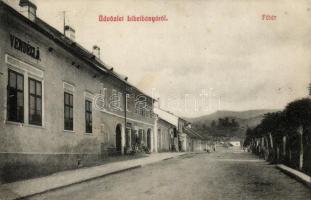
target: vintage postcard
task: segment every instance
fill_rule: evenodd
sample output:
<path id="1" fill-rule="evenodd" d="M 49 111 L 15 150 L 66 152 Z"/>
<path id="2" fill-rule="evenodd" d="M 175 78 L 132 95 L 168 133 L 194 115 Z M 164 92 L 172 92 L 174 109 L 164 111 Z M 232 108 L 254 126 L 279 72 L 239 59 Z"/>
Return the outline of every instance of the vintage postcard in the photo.
<path id="1" fill-rule="evenodd" d="M 137 200 L 141 199 L 194 200 L 302 200 L 311 199 L 311 0 L 287 0 L 0 0 L 0 200 L 26 199 L 31 200 L 85 200 L 118 199 Z"/>

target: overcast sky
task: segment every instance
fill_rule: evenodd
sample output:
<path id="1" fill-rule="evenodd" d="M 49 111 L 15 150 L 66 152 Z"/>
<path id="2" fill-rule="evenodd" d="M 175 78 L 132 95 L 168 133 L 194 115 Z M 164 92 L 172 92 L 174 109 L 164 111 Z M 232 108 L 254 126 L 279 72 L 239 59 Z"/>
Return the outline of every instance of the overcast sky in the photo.
<path id="1" fill-rule="evenodd" d="M 303 1 L 244 0 L 238 1 L 212 0 L 117 0 L 35 0 L 38 7 L 38 16 L 56 28 L 62 30 L 63 17 L 62 11 L 66 10 L 66 22 L 76 29 L 76 41 L 90 50 L 94 44 L 101 46 L 101 56 L 104 62 L 113 67 L 116 71 L 128 76 L 130 82 L 149 94 L 153 93 L 160 97 L 161 107 L 186 117 L 198 116 L 220 110 L 275 109 L 282 109 L 289 101 L 306 96 L 308 84 L 311 80 L 311 1 Z M 129 22 L 115 23 L 99 22 L 98 18 L 100 14 L 110 16 L 144 15 L 149 16 L 166 15 L 169 21 L 156 23 L 136 22 Z M 276 20 L 262 20 L 262 14 L 276 16 Z M 197 104 L 192 100 L 197 98 Z"/>

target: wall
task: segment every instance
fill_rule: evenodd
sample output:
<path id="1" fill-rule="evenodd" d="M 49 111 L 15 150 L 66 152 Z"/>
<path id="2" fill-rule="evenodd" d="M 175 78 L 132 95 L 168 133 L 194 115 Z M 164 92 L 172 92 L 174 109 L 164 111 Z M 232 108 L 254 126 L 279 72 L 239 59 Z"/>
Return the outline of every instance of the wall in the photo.
<path id="1" fill-rule="evenodd" d="M 124 112 L 124 83 L 110 76 L 99 73 L 82 60 L 65 50 L 42 34 L 30 27 L 24 22 L 4 10 L 0 9 L 0 93 L 0 170 L 0 176 L 5 181 L 9 181 L 4 175 L 14 174 L 23 169 L 30 171 L 40 168 L 40 174 L 86 165 L 109 155 L 109 149 L 116 147 L 116 127 L 119 123 L 122 128 L 122 146 L 124 146 L 124 129 L 125 125 Z M 6 119 L 8 70 L 9 68 L 24 74 L 25 94 L 25 123 L 8 122 Z M 121 107 L 112 111 L 107 109 L 98 110 L 93 107 L 93 130 L 91 134 L 85 133 L 85 98 L 93 99 L 98 94 L 103 94 L 105 88 L 107 92 L 107 98 L 111 95 L 113 90 L 119 91 L 123 95 L 120 102 Z M 42 81 L 43 93 L 43 126 L 36 126 L 28 124 L 28 93 L 27 88 L 28 81 L 27 77 L 32 77 Z M 64 91 L 69 90 L 74 94 L 74 131 L 64 131 Z M 10 33 L 40 49 L 40 60 L 35 59 L 11 47 Z M 147 117 L 136 113 L 131 107 L 127 115 L 133 123 L 146 130 L 153 127 L 154 118 L 152 114 Z M 132 88 L 131 93 L 134 97 L 142 93 Z M 147 97 L 148 105 L 152 106 L 151 99 Z M 111 104 L 106 104 L 107 108 L 111 108 Z M 5 61 L 10 58 L 10 65 Z M 49 47 L 53 48 L 53 51 L 49 52 Z"/>
<path id="2" fill-rule="evenodd" d="M 173 151 L 174 149 L 174 128 L 176 128 L 175 126 L 159 118 L 158 121 L 158 134 L 157 132 L 158 140 L 158 152 L 160 152 Z"/>

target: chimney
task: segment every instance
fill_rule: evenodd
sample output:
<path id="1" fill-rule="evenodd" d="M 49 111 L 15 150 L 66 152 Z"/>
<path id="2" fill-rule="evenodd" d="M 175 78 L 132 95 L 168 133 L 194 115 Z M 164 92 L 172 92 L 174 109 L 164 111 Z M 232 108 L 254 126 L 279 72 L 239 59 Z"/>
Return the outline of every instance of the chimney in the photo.
<path id="1" fill-rule="evenodd" d="M 96 45 L 93 46 L 93 52 L 92 50 L 93 55 L 94 55 L 98 58 L 100 58 L 100 47 L 99 47 Z"/>
<path id="2" fill-rule="evenodd" d="M 64 28 L 65 36 L 69 38 L 74 41 L 75 41 L 75 30 L 71 27 L 68 25 L 67 24 Z"/>
<path id="3" fill-rule="evenodd" d="M 21 8 L 21 13 L 29 19 L 34 22 L 36 19 L 36 14 L 37 6 L 35 4 L 28 0 L 20 0 L 19 5 Z"/>
<path id="4" fill-rule="evenodd" d="M 186 127 L 191 129 L 191 123 L 188 123 L 187 125 L 188 126 Z"/>
<path id="5" fill-rule="evenodd" d="M 158 109 L 161 109 L 161 101 L 159 97 L 158 96 L 156 103 L 157 104 L 155 104 Z"/>

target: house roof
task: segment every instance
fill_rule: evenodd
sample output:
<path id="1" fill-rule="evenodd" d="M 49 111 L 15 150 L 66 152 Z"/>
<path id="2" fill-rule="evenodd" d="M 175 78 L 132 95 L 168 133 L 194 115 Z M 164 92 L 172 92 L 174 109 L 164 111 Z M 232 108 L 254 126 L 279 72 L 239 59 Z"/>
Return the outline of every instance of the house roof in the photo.
<path id="1" fill-rule="evenodd" d="M 164 119 L 160 117 L 159 116 L 159 120 L 160 120 L 170 125 L 171 125 L 171 126 L 176 128 L 176 125 L 175 125 Z"/>
<path id="2" fill-rule="evenodd" d="M 179 119 L 189 124 L 192 124 L 190 122 L 179 116 L 178 116 L 170 111 L 160 108 L 156 108 L 158 109 L 169 114 L 174 116 Z"/>
<path id="3" fill-rule="evenodd" d="M 207 140 L 207 138 L 206 138 L 195 131 L 193 129 L 189 128 L 186 128 L 184 129 L 186 134 L 193 138 L 205 140 Z"/>
<path id="4" fill-rule="evenodd" d="M 51 40 L 66 50 L 82 60 L 95 69 L 100 73 L 104 73 L 109 74 L 124 83 L 128 86 L 132 87 L 136 90 L 145 95 L 156 101 L 156 100 L 125 80 L 125 77 L 118 73 L 110 69 L 113 69 L 110 67 L 101 60 L 82 46 L 76 42 L 70 39 L 53 27 L 42 20 L 36 16 L 35 22 L 30 20 L 21 14 L 13 8 L 0 0 L 0 7 L 17 17 L 25 23 L 36 30 L 43 34 Z"/>

